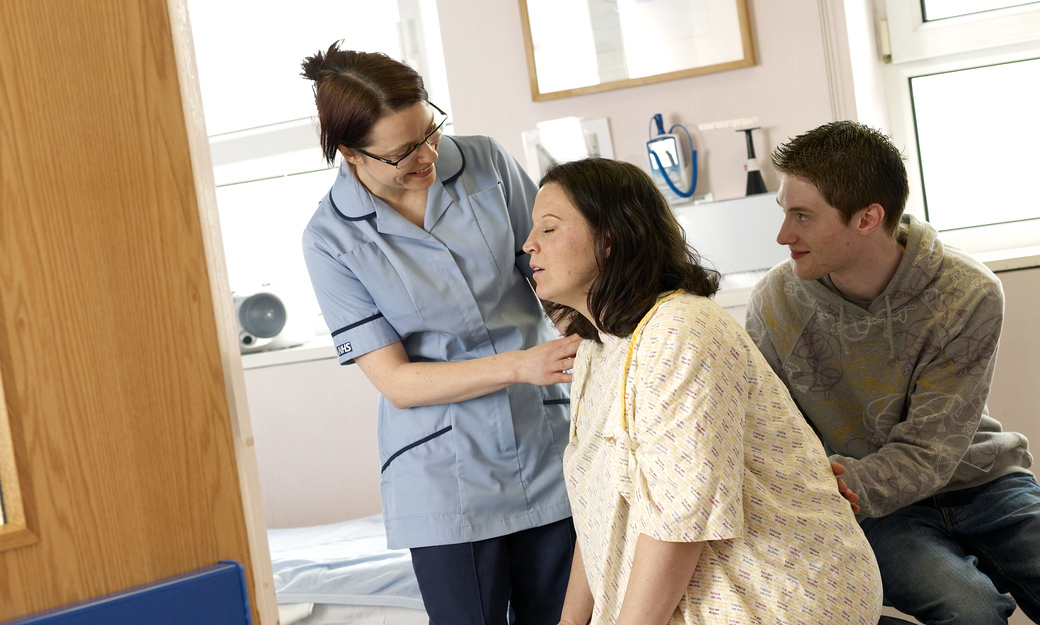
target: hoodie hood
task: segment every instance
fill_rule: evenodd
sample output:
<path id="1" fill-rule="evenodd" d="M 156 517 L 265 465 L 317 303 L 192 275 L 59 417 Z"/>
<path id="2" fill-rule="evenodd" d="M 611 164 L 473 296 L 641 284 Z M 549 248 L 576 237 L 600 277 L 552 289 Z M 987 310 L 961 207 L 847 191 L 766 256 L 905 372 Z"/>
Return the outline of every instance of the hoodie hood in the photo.
<path id="1" fill-rule="evenodd" d="M 804 282 L 804 287 L 822 302 L 826 302 L 838 319 L 838 336 L 843 353 L 847 353 L 846 336 L 861 334 L 849 326 L 870 317 L 884 319 L 890 358 L 895 358 L 896 354 L 893 326 L 895 312 L 923 294 L 925 290 L 935 279 L 942 266 L 945 250 L 934 228 L 910 215 L 903 215 L 896 237 L 905 250 L 901 261 L 887 287 L 866 308 L 848 300 L 830 286 L 827 279 Z"/>
<path id="2" fill-rule="evenodd" d="M 878 315 L 905 305 L 922 294 L 927 287 L 936 277 L 942 265 L 945 249 L 932 226 L 909 215 L 903 215 L 896 238 L 905 249 L 901 262 L 888 285 L 882 292 L 866 309 L 846 299 L 830 287 L 823 279 L 805 282 L 805 287 L 817 297 L 857 316 L 865 314 Z"/>

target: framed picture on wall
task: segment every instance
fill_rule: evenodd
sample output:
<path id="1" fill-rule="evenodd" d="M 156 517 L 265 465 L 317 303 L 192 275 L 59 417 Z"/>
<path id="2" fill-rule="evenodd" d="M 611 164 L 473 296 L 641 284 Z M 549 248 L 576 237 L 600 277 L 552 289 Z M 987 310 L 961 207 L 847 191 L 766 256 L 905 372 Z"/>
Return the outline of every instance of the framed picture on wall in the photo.
<path id="1" fill-rule="evenodd" d="M 533 101 L 548 100 L 753 66 L 755 62 L 746 0 L 519 0 Z"/>

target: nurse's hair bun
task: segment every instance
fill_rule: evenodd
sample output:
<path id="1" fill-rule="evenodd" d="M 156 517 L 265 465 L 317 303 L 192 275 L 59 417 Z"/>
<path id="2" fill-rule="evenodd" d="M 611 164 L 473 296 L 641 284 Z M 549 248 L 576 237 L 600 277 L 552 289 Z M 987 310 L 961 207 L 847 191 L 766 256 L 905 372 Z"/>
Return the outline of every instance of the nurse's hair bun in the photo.
<path id="1" fill-rule="evenodd" d="M 312 56 L 305 58 L 301 65 L 302 69 L 301 76 L 312 81 L 318 82 L 325 76 L 327 71 L 333 68 L 336 64 L 337 58 L 342 57 L 346 52 L 339 50 L 340 40 L 330 45 L 326 52 L 319 52 Z M 343 64 L 346 59 L 341 59 L 339 64 Z"/>

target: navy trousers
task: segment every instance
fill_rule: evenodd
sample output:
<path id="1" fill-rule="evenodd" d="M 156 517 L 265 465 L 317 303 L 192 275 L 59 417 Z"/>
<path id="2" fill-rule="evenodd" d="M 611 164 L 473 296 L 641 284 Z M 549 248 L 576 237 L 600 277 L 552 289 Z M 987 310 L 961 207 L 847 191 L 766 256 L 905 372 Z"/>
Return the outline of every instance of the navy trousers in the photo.
<path id="1" fill-rule="evenodd" d="M 559 621 L 567 585 L 575 542 L 574 528 L 570 518 L 552 524 L 477 542 L 417 548 L 411 548 L 412 562 L 431 625 L 554 625 Z"/>

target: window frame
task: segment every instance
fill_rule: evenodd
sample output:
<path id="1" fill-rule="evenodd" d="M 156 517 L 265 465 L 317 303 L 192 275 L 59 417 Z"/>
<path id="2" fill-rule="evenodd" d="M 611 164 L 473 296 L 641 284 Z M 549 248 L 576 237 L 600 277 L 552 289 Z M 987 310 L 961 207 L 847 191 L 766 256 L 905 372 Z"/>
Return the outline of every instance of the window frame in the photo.
<path id="1" fill-rule="evenodd" d="M 882 52 L 888 57 L 881 72 L 892 140 L 905 152 L 910 191 L 906 212 L 923 220 L 926 216 L 923 184 L 911 89 L 911 79 L 920 76 L 1040 58 L 1040 2 L 928 22 L 923 21 L 920 0 L 885 0 L 886 16 L 880 27 L 882 39 L 888 35 L 889 48 Z M 946 243 L 975 254 L 987 254 L 1040 246 L 1040 213 L 1036 219 L 942 231 L 941 238 Z"/>
<path id="2" fill-rule="evenodd" d="M 1022 43 L 1034 42 L 1040 39 L 1040 2 L 925 22 L 920 0 L 885 0 L 892 64 L 989 49 Z"/>

